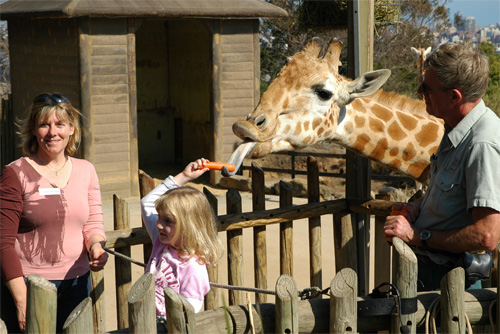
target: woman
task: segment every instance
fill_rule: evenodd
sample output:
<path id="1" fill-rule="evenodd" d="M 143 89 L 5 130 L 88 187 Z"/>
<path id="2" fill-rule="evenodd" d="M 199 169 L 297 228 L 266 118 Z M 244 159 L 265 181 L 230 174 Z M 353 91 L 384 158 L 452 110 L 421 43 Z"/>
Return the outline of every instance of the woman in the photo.
<path id="1" fill-rule="evenodd" d="M 103 269 L 108 257 L 104 250 L 105 238 L 99 182 L 94 166 L 90 162 L 71 157 L 77 149 L 81 138 L 79 114 L 67 98 L 59 94 L 41 94 L 36 97 L 28 110 L 27 117 L 20 126 L 23 152 L 26 156 L 11 163 L 5 167 L 0 178 L 0 257 L 2 280 L 2 302 L 1 317 L 6 323 L 9 332 L 24 331 L 26 322 L 27 276 L 31 274 L 42 276 L 55 284 L 58 290 L 57 332 L 61 332 L 64 323 L 71 311 L 90 294 L 90 279 L 89 270 L 98 271 Z"/>

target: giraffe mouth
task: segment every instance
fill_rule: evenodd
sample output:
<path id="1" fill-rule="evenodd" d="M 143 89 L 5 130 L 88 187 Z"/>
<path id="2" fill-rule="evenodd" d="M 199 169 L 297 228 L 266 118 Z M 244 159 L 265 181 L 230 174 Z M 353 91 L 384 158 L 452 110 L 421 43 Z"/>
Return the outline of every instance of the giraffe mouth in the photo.
<path id="1" fill-rule="evenodd" d="M 228 176 L 235 175 L 239 168 L 240 168 L 243 161 L 246 157 L 252 158 L 256 158 L 264 156 L 271 152 L 272 146 L 271 142 L 262 140 L 262 133 L 254 123 L 247 121 L 238 121 L 233 124 L 233 133 L 245 141 L 236 148 L 227 162 L 234 164 L 236 168 L 233 172 L 228 172 L 226 168 L 222 170 L 222 175 L 227 177 Z"/>

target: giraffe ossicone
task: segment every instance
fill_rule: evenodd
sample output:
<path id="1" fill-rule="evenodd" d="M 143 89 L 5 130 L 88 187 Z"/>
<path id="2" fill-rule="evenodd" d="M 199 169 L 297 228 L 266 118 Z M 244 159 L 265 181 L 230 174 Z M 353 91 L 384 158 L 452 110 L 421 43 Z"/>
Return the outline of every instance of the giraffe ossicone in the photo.
<path id="1" fill-rule="evenodd" d="M 423 183 L 427 183 L 431 155 L 436 152 L 444 131 L 443 122 L 427 113 L 424 102 L 393 93 L 384 92 L 380 88 L 390 76 L 390 70 L 385 69 L 366 73 L 354 80 L 350 80 L 339 74 L 341 43 L 335 39 L 324 48 L 320 40 L 314 39 L 303 50 L 294 55 L 264 92 L 258 105 L 248 117 L 233 124 L 233 133 L 244 141 L 233 153 L 229 161 L 239 167 L 245 157 L 258 158 L 274 152 L 300 149 L 322 141 L 331 141 L 365 157 L 383 164 Z M 225 171 L 224 175 L 231 175 Z"/>

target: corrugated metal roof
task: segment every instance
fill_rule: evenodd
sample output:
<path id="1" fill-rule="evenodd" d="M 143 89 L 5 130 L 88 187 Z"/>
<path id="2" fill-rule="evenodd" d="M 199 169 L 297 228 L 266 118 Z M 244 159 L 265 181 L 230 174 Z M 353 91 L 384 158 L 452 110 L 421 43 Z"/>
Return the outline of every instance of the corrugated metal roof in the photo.
<path id="1" fill-rule="evenodd" d="M 259 0 L 10 0 L 0 5 L 0 19 L 6 19 L 17 16 L 57 17 L 99 16 L 140 17 L 167 17 L 184 18 L 194 17 L 217 18 L 247 18 L 270 17 L 287 17 L 286 11 L 281 8 Z"/>

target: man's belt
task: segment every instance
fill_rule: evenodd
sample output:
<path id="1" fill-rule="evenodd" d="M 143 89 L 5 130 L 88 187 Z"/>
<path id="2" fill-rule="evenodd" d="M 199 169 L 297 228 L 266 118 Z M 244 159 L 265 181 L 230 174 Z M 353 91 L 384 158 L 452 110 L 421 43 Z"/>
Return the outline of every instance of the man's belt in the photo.
<path id="1" fill-rule="evenodd" d="M 411 314 L 417 312 L 418 307 L 417 298 L 401 298 L 399 292 L 395 286 L 389 283 L 382 283 L 371 292 L 367 297 L 367 298 L 357 302 L 358 316 L 375 316 L 395 314 Z M 389 286 L 391 288 L 386 291 L 382 291 L 379 289 L 385 286 Z"/>

